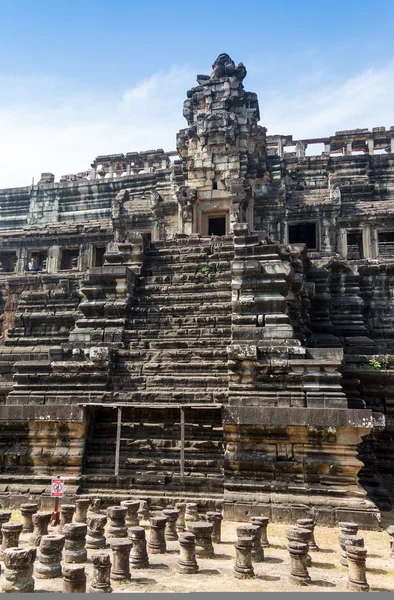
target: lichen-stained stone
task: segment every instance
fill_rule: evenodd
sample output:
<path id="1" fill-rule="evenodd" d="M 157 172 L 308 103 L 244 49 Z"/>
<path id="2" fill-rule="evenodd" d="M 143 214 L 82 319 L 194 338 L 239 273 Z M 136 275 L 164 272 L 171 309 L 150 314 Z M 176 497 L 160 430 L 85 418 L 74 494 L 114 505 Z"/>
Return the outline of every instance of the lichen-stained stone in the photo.
<path id="1" fill-rule="evenodd" d="M 0 588 L 3 593 L 30 593 L 34 591 L 33 567 L 36 556 L 36 548 L 24 548 L 12 547 L 4 549 L 3 553 L 4 571 L 0 583 Z"/>
<path id="2" fill-rule="evenodd" d="M 61 577 L 62 573 L 61 565 L 62 553 L 65 541 L 65 535 L 60 535 L 49 534 L 42 536 L 37 553 L 37 559 L 35 565 L 35 577 L 41 579 L 49 579 Z"/>

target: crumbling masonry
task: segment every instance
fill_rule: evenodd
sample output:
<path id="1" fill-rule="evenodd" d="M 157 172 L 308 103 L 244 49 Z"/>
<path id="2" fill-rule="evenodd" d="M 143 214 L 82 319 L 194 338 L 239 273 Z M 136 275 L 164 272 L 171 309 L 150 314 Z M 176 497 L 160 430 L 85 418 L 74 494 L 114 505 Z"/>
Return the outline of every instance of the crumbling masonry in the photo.
<path id="1" fill-rule="evenodd" d="M 370 528 L 379 526 L 379 510 L 390 510 L 394 499 L 394 371 L 391 367 L 394 353 L 394 127 L 340 131 L 330 138 L 295 140 L 286 135 L 269 136 L 261 125 L 257 95 L 244 90 L 245 67 L 222 53 L 214 63 L 212 75 L 197 75 L 198 85 L 187 92 L 183 112 L 188 126 L 177 134 L 177 152 L 159 150 L 97 157 L 88 171 L 63 177 L 57 183 L 49 172 L 31 187 L 0 190 L 0 309 L 3 317 L 0 351 L 0 502 L 49 495 L 51 475 L 65 476 L 68 495 L 96 493 L 113 496 L 202 501 L 213 510 L 222 501 L 226 519 L 243 520 L 248 513 L 291 522 L 312 514 L 319 524 L 351 520 Z M 27 269 L 31 258 L 35 258 L 35 271 Z M 320 144 L 318 154 L 313 157 L 313 144 Z"/>

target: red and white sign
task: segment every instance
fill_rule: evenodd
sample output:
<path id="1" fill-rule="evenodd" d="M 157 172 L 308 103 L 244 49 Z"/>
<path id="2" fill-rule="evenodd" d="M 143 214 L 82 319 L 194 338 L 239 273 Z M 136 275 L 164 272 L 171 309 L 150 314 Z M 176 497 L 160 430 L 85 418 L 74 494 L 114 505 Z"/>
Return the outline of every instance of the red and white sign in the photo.
<path id="1" fill-rule="evenodd" d="M 64 479 L 57 478 L 52 480 L 51 497 L 63 497 L 64 487 Z"/>

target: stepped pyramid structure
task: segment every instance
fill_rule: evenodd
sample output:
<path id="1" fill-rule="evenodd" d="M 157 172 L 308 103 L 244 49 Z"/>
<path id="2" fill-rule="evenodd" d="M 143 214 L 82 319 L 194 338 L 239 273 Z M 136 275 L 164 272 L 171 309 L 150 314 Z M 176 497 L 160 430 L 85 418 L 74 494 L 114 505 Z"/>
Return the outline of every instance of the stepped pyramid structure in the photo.
<path id="1" fill-rule="evenodd" d="M 265 514 L 275 521 L 291 521 L 311 514 L 322 525 L 351 520 L 369 528 L 379 528 L 380 510 L 391 510 L 394 499 L 393 457 L 394 437 L 393 387 L 394 375 L 394 127 L 340 131 L 331 137 L 294 141 L 291 135 L 269 135 L 261 125 L 257 95 L 244 90 L 245 67 L 223 54 L 214 62 L 212 75 L 197 75 L 197 86 L 187 92 L 183 113 L 188 126 L 177 134 L 175 152 L 156 150 L 96 157 L 89 170 L 56 179 L 48 172 L 32 187 L 0 190 L 0 304 L 1 316 L 0 363 L 0 502 L 7 504 L 25 497 L 48 497 L 52 476 L 60 474 L 66 478 L 67 495 L 100 494 L 111 500 L 129 495 L 171 503 L 178 499 L 192 499 L 209 508 L 222 504 L 227 519 L 244 520 L 247 514 Z"/>

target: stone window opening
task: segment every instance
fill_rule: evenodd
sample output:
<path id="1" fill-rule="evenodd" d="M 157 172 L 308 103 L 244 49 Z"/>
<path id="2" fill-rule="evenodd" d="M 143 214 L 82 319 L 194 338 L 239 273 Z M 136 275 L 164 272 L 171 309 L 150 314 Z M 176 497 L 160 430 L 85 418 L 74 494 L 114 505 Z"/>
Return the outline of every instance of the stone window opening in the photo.
<path id="1" fill-rule="evenodd" d="M 363 247 L 362 231 L 347 231 L 347 258 L 351 260 L 355 260 L 364 258 Z"/>
<path id="2" fill-rule="evenodd" d="M 60 270 L 78 270 L 79 248 L 73 248 L 71 249 L 62 249 Z"/>
<path id="3" fill-rule="evenodd" d="M 94 262 L 93 266 L 98 267 L 99 267 L 103 266 L 104 262 L 104 255 L 106 252 L 106 247 L 105 245 L 103 246 L 98 246 L 94 247 Z"/>
<path id="4" fill-rule="evenodd" d="M 5 253 L 0 253 L 0 271 L 5 272 L 14 272 L 17 260 L 17 257 L 16 252 L 3 252 Z"/>
<path id="5" fill-rule="evenodd" d="M 378 231 L 378 241 L 379 255 L 394 256 L 394 231 Z"/>
<path id="6" fill-rule="evenodd" d="M 47 262 L 48 254 L 47 250 L 29 250 L 28 254 L 26 266 L 26 270 L 30 270 L 28 265 L 31 259 L 34 259 L 34 265 L 38 270 L 46 271 L 47 267 Z"/>
<path id="7" fill-rule="evenodd" d="M 317 250 L 317 239 L 316 222 L 304 222 L 302 223 L 298 223 L 288 224 L 288 240 L 290 244 L 301 243 L 305 243 L 308 250 Z"/>

